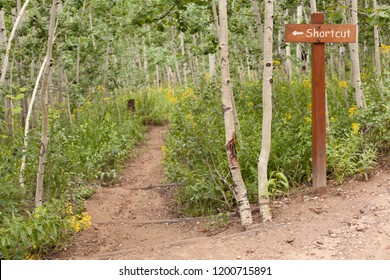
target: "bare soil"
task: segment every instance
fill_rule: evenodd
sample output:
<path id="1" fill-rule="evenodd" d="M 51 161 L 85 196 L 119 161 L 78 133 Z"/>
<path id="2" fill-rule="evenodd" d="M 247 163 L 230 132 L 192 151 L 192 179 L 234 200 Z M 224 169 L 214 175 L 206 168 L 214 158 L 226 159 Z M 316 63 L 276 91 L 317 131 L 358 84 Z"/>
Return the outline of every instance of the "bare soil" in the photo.
<path id="1" fill-rule="evenodd" d="M 56 255 L 54 259 L 106 259 L 127 260 L 136 259 L 145 260 L 176 259 L 184 260 L 195 259 L 288 259 L 390 259 L 390 169 L 385 166 L 375 171 L 367 181 L 360 181 L 355 178 L 341 185 L 331 185 L 323 189 L 303 188 L 284 198 L 272 202 L 274 221 L 264 225 L 254 209 L 255 224 L 251 230 L 243 231 L 238 220 L 234 218 L 218 232 L 211 231 L 205 226 L 209 219 L 179 219 L 175 209 L 174 194 L 176 186 L 164 185 L 161 148 L 166 127 L 150 127 L 147 141 L 139 147 L 140 155 L 128 163 L 126 168 L 116 183 L 109 187 L 99 189 L 97 193 L 87 201 L 86 210 L 92 217 L 93 226 L 77 235 L 73 243 Z"/>

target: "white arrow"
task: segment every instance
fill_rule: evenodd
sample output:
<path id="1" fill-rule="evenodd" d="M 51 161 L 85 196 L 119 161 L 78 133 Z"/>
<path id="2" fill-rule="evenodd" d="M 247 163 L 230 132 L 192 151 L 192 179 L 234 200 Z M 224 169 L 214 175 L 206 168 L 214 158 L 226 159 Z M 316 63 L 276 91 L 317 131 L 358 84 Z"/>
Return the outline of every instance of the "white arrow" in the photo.
<path id="1" fill-rule="evenodd" d="M 305 33 L 303 32 L 294 31 L 291 33 L 295 36 L 299 35 L 303 35 Z"/>

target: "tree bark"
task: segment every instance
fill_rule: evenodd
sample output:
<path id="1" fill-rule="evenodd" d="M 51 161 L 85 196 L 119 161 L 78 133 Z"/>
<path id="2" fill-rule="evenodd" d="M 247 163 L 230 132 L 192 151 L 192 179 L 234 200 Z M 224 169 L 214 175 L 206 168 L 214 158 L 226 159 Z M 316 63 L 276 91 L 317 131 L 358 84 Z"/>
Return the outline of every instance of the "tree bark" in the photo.
<path id="1" fill-rule="evenodd" d="M 271 145 L 271 135 L 272 113 L 272 96 L 273 74 L 272 57 L 273 35 L 273 0 L 265 0 L 265 20 L 264 43 L 264 50 L 263 59 L 264 63 L 263 82 L 263 109 L 262 132 L 261 151 L 258 162 L 258 189 L 260 212 L 264 222 L 272 220 L 272 215 L 270 210 L 267 184 L 268 180 L 267 173 L 267 169 Z"/>
<path id="2" fill-rule="evenodd" d="M 47 45 L 47 62 L 45 66 L 44 76 L 43 80 L 40 94 L 41 112 L 42 118 L 41 139 L 41 143 L 39 157 L 39 162 L 37 176 L 37 182 L 35 198 L 35 207 L 41 207 L 43 202 L 44 182 L 44 177 L 45 171 L 46 159 L 48 148 L 48 144 L 49 140 L 48 135 L 49 130 L 48 126 L 47 97 L 49 77 L 52 64 L 52 48 L 54 40 L 56 12 L 58 3 L 58 0 L 53 0 L 51 10 L 49 30 L 48 40 Z"/>
<path id="3" fill-rule="evenodd" d="M 9 63 L 9 57 L 13 39 L 14 39 L 16 32 L 22 20 L 24 12 L 25 12 L 26 8 L 30 1 L 26 0 L 22 8 L 20 8 L 19 12 L 14 24 L 7 43 L 5 53 L 2 60 L 3 61 L 1 74 L 0 79 L 0 88 L 5 85 L 5 80 Z M 5 123 L 7 132 L 10 133 L 12 132 L 12 102 L 9 98 L 5 97 L 4 107 L 5 115 Z M 7 41 L 6 36 L 5 21 L 4 14 L 1 10 L 0 19 L 0 43 Z"/>
<path id="4" fill-rule="evenodd" d="M 317 11 L 317 9 L 316 0 L 310 0 L 310 3 L 311 13 L 316 13 Z"/>
<path id="5" fill-rule="evenodd" d="M 381 81 L 381 75 L 382 71 L 380 55 L 380 45 L 379 30 L 378 25 L 374 25 L 374 34 L 375 52 L 375 65 L 376 75 Z M 373 0 L 373 7 L 376 14 L 377 12 L 377 0 Z"/>
<path id="6" fill-rule="evenodd" d="M 260 44 L 259 44 L 261 52 L 262 50 L 263 52 L 264 44 L 263 40 L 264 34 L 262 33 L 264 33 L 261 19 L 259 6 L 257 0 L 252 0 L 253 6 L 253 10 L 256 23 L 257 31 Z"/>
<path id="7" fill-rule="evenodd" d="M 183 75 L 184 83 L 185 87 L 188 87 L 187 70 L 187 64 L 185 52 L 184 38 L 184 34 L 182 31 L 180 34 L 181 47 L 181 51 L 183 62 Z"/>
<path id="8" fill-rule="evenodd" d="M 19 181 L 21 188 L 25 187 L 24 175 L 24 171 L 26 166 L 27 151 L 28 145 L 28 136 L 30 124 L 31 115 L 33 111 L 36 95 L 38 90 L 39 84 L 41 78 L 47 62 L 47 56 L 46 56 L 43 62 L 35 83 L 35 84 L 31 98 L 28 108 L 25 124 L 24 133 L 24 143 L 22 153 L 22 158 L 20 171 L 19 176 Z"/>
<path id="9" fill-rule="evenodd" d="M 221 64 L 222 94 L 222 102 L 224 117 L 225 129 L 226 151 L 230 170 L 234 184 L 234 189 L 239 209 L 242 226 L 246 229 L 253 223 L 250 207 L 244 182 L 242 178 L 237 156 L 236 143 L 236 137 L 232 99 L 233 94 L 232 91 L 229 66 L 228 33 L 227 8 L 227 4 L 226 0 L 219 0 L 220 40 Z"/>
<path id="10" fill-rule="evenodd" d="M 355 99 L 357 107 L 360 108 L 365 107 L 364 104 L 364 95 L 362 90 L 361 87 L 360 66 L 359 53 L 358 36 L 359 32 L 357 30 L 356 35 L 356 43 L 351 43 L 350 46 L 351 51 L 352 69 L 352 76 L 353 74 L 352 81 L 353 85 L 355 88 Z M 358 24 L 358 15 L 357 10 L 358 6 L 357 4 L 357 0 L 352 0 L 352 24 Z M 359 29 L 359 26 L 357 26 L 357 29 Z"/>

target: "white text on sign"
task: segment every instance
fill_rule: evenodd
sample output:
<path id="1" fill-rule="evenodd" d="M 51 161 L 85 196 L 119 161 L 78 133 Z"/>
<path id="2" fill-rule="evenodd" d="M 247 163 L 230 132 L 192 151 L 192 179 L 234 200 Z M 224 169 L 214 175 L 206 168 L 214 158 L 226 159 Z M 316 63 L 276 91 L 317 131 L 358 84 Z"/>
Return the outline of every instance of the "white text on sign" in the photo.
<path id="1" fill-rule="evenodd" d="M 350 24 L 338 24 L 340 25 L 332 24 L 285 24 L 285 34 L 286 42 L 297 42 L 320 43 L 352 43 L 356 41 L 356 32 L 357 26 Z"/>

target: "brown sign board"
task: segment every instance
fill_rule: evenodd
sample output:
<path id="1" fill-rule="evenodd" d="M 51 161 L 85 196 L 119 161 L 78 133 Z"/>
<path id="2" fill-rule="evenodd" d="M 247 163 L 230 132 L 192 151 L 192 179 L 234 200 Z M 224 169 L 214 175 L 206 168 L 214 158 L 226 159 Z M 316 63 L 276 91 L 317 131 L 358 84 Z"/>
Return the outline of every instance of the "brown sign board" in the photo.
<path id="1" fill-rule="evenodd" d="M 285 24 L 285 38 L 286 42 L 309 43 L 356 43 L 356 33 L 357 27 L 353 24 Z"/>

